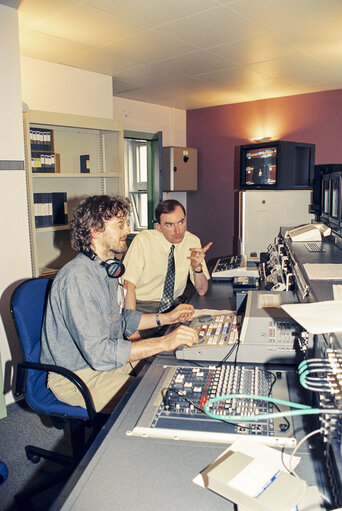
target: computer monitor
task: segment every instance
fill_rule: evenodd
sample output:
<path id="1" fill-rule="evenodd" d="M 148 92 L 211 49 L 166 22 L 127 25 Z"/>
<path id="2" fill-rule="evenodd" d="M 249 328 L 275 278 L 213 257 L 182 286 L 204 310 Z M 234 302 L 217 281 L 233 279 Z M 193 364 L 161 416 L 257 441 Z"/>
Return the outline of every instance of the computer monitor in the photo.
<path id="1" fill-rule="evenodd" d="M 273 187 L 277 185 L 277 147 L 262 147 L 260 148 L 253 148 L 246 151 L 245 156 L 245 163 L 244 170 L 245 174 L 244 179 L 246 186 L 263 185 Z"/>
<path id="2" fill-rule="evenodd" d="M 240 188 L 244 190 L 252 189 L 308 189 L 312 187 L 312 182 L 314 173 L 315 151 L 315 145 L 297 142 L 283 141 L 276 141 L 260 144 L 245 145 L 240 146 Z"/>
<path id="3" fill-rule="evenodd" d="M 342 172 L 335 172 L 331 173 L 323 174 L 321 178 L 321 214 L 319 220 L 323 222 L 327 225 L 334 231 L 340 235 L 342 232 L 342 206 L 341 202 L 342 198 Z"/>
<path id="4" fill-rule="evenodd" d="M 321 216 L 322 220 L 326 220 L 329 221 L 330 209 L 330 198 L 331 200 L 330 191 L 330 175 L 325 175 L 322 179 L 322 186 L 321 190 L 322 194 L 322 209 Z"/>
<path id="5" fill-rule="evenodd" d="M 332 220 L 338 221 L 340 216 L 340 212 L 341 204 L 340 205 L 341 197 L 341 174 L 336 174 L 331 176 L 330 183 L 330 215 Z"/>

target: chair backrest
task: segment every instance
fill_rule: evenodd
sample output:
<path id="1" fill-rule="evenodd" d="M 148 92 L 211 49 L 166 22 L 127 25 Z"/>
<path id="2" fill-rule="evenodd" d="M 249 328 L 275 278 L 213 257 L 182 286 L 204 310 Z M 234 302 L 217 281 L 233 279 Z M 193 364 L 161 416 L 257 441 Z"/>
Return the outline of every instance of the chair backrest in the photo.
<path id="1" fill-rule="evenodd" d="M 20 339 L 21 345 L 23 351 L 24 359 L 29 362 L 40 362 L 41 332 L 45 308 L 48 295 L 52 281 L 47 278 L 35 278 L 27 280 L 18 286 L 12 295 L 11 304 L 11 310 L 13 318 L 15 322 Z"/>
<path id="2" fill-rule="evenodd" d="M 11 300 L 11 312 L 21 345 L 25 362 L 40 363 L 41 341 L 41 332 L 46 304 L 51 285 L 53 280 L 46 278 L 33 278 L 25 281 L 18 286 L 13 293 Z M 88 416 L 87 412 L 84 408 L 76 406 L 71 406 L 58 400 L 46 385 L 47 372 L 38 370 L 28 369 L 25 388 L 25 398 L 30 407 L 43 414 L 67 416 L 86 419 Z"/>

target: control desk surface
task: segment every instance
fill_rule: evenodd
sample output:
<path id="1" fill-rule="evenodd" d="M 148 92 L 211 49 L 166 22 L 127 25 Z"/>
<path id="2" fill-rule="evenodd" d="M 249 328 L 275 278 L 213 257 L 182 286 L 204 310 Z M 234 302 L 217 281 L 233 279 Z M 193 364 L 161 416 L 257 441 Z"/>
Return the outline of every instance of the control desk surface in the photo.
<path id="1" fill-rule="evenodd" d="M 191 362 L 176 360 L 173 355 L 155 357 L 151 368 L 157 366 L 161 369 L 146 372 L 137 387 L 133 389 L 130 398 L 119 415 L 113 414 L 109 419 L 56 501 L 51 507 L 51 511 L 68 511 L 118 508 L 122 511 L 130 511 L 135 508 L 144 511 L 159 509 L 166 511 L 195 509 L 201 511 L 212 509 L 216 511 L 234 511 L 234 504 L 216 494 L 193 484 L 193 478 L 219 456 L 227 446 L 219 443 L 211 442 L 188 441 L 128 435 L 137 425 L 151 401 L 151 397 L 159 385 L 164 385 L 161 375 L 165 367 L 178 366 L 191 367 Z M 311 485 L 318 485 L 321 492 L 329 494 L 320 461 L 323 456 L 315 436 L 309 446 L 307 442 L 301 445 L 297 454 L 303 459 L 295 471 Z M 235 301 L 232 286 L 225 282 L 210 282 L 208 291 L 205 296 L 194 295 L 191 301 L 196 309 L 233 309 Z M 295 370 L 287 366 L 286 371 L 290 401 L 301 403 L 308 399 L 308 395 L 298 383 L 298 376 Z M 312 428 L 312 418 L 297 416 L 292 421 L 294 434 L 298 443 Z M 310 448 L 316 444 L 314 451 Z M 200 361 L 196 366 L 201 367 Z"/>

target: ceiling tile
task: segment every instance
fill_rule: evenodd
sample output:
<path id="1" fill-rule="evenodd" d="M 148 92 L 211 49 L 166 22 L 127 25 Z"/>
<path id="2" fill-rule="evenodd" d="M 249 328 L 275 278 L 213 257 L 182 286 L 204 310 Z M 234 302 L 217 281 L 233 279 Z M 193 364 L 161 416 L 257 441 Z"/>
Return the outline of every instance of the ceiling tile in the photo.
<path id="1" fill-rule="evenodd" d="M 112 45 L 108 45 L 106 49 L 113 51 L 117 51 L 124 55 L 138 60 L 145 63 L 151 63 L 189 53 L 194 50 L 192 46 L 170 38 L 154 31 L 148 31 L 132 37 L 128 37 Z"/>
<path id="2" fill-rule="evenodd" d="M 20 35 L 19 41 L 20 47 L 20 53 L 23 55 L 38 59 L 50 61 L 51 62 L 64 63 L 67 56 L 82 52 L 88 48 L 84 45 L 49 36 L 38 32 L 32 31 L 30 33 L 23 31 Z"/>
<path id="3" fill-rule="evenodd" d="M 274 59 L 262 62 L 251 64 L 249 67 L 258 72 L 273 78 L 278 78 L 285 77 L 289 75 L 314 72 L 320 72 L 318 73 L 326 72 L 327 69 L 316 61 L 298 52 L 295 54 L 289 57 Z"/>
<path id="4" fill-rule="evenodd" d="M 162 83 L 165 87 L 170 86 L 171 83 L 179 83 L 179 77 L 175 74 L 168 71 L 168 70 L 159 68 L 152 65 L 144 65 L 139 67 L 138 67 L 114 74 L 114 82 L 116 77 L 129 84 L 135 84 L 141 87 L 150 86 L 156 86 L 157 89 Z M 181 79 L 186 81 L 186 78 Z"/>
<path id="5" fill-rule="evenodd" d="M 117 52 L 110 52 L 107 47 L 94 49 L 92 48 L 63 57 L 63 64 L 104 74 L 111 75 L 115 73 L 122 72 L 128 69 L 142 65 L 139 61 L 128 57 Z"/>
<path id="6" fill-rule="evenodd" d="M 174 22 L 168 24 L 162 27 L 162 33 L 179 40 L 203 49 L 225 43 L 227 40 L 234 41 L 260 34 L 265 31 L 261 27 L 254 23 L 247 20 L 225 7 L 221 7 L 202 13 L 197 13 L 187 18 Z"/>
<path id="7" fill-rule="evenodd" d="M 205 51 L 196 51 L 190 53 L 162 61 L 158 63 L 160 67 L 163 67 L 178 74 L 191 77 L 199 74 L 227 68 L 229 66 L 235 66 L 235 64 L 227 59 L 222 58 Z"/>
<path id="8" fill-rule="evenodd" d="M 239 63 L 240 65 L 260 62 L 276 58 L 286 57 L 294 54 L 298 51 L 293 46 L 281 41 L 271 34 L 264 34 L 262 35 L 247 39 L 232 43 L 225 44 L 211 48 L 210 51 L 215 54 Z"/>
<path id="9" fill-rule="evenodd" d="M 342 27 L 342 18 L 341 16 L 333 20 L 329 20 L 326 24 L 321 21 L 312 24 L 303 26 L 302 30 L 290 29 L 279 31 L 278 35 L 282 40 L 291 42 L 302 54 L 318 61 L 322 64 L 338 64 L 342 53 L 342 41 L 341 37 Z"/>
<path id="10" fill-rule="evenodd" d="M 232 10 L 274 32 L 280 28 L 293 27 L 299 27 L 302 25 L 311 23 L 317 20 L 328 20 L 342 15 L 342 0 L 263 0 L 241 0 L 231 6 Z"/>
<path id="11" fill-rule="evenodd" d="M 88 45 L 99 46 L 105 45 L 113 42 L 123 37 L 137 33 L 143 29 L 140 25 L 125 21 L 115 16 L 84 6 L 80 9 L 79 4 L 74 3 L 73 7 L 57 12 L 49 18 L 44 18 L 35 24 L 35 29 L 53 36 Z"/>
<path id="12" fill-rule="evenodd" d="M 233 68 L 228 68 L 213 72 L 202 74 L 197 75 L 197 79 L 198 78 L 207 83 L 211 83 L 220 86 L 238 86 L 242 87 L 246 84 L 255 84 L 269 78 L 267 78 L 259 73 L 250 68 L 246 67 L 235 67 Z"/>
<path id="13" fill-rule="evenodd" d="M 306 91 L 311 92 L 315 90 L 329 90 L 333 84 L 333 80 L 330 73 L 323 74 L 323 73 L 312 72 L 310 73 L 302 73 L 284 77 L 283 80 L 289 84 L 299 88 Z"/>
<path id="14" fill-rule="evenodd" d="M 172 4 L 167 0 L 103 0 L 83 0 L 84 5 L 92 6 L 100 10 L 110 13 L 127 21 L 133 20 L 145 27 L 152 28 L 169 22 L 177 19 L 181 19 L 187 16 L 216 7 L 219 4 L 214 0 L 172 0 Z"/>
<path id="15" fill-rule="evenodd" d="M 67 11 L 79 5 L 78 0 L 58 0 L 58 3 L 54 0 L 47 1 L 45 0 L 21 0 L 18 12 L 18 21 L 20 30 L 31 27 L 33 28 L 37 25 L 47 23 L 47 20 L 59 13 L 63 15 L 67 16 Z"/>

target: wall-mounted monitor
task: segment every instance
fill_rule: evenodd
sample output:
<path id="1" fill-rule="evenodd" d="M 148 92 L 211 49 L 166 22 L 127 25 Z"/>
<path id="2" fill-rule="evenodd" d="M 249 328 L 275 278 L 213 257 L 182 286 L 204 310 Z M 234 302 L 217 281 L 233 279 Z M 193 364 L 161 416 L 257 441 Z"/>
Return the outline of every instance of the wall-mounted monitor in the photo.
<path id="1" fill-rule="evenodd" d="M 315 153 L 315 145 L 297 142 L 281 141 L 277 141 L 258 144 L 246 145 L 240 146 L 240 189 L 308 189 L 312 187 L 312 182 L 314 173 Z"/>
<path id="2" fill-rule="evenodd" d="M 277 147 L 271 147 L 252 148 L 247 150 L 245 153 L 244 178 L 244 182 L 247 186 L 262 185 L 273 187 L 277 185 Z"/>

